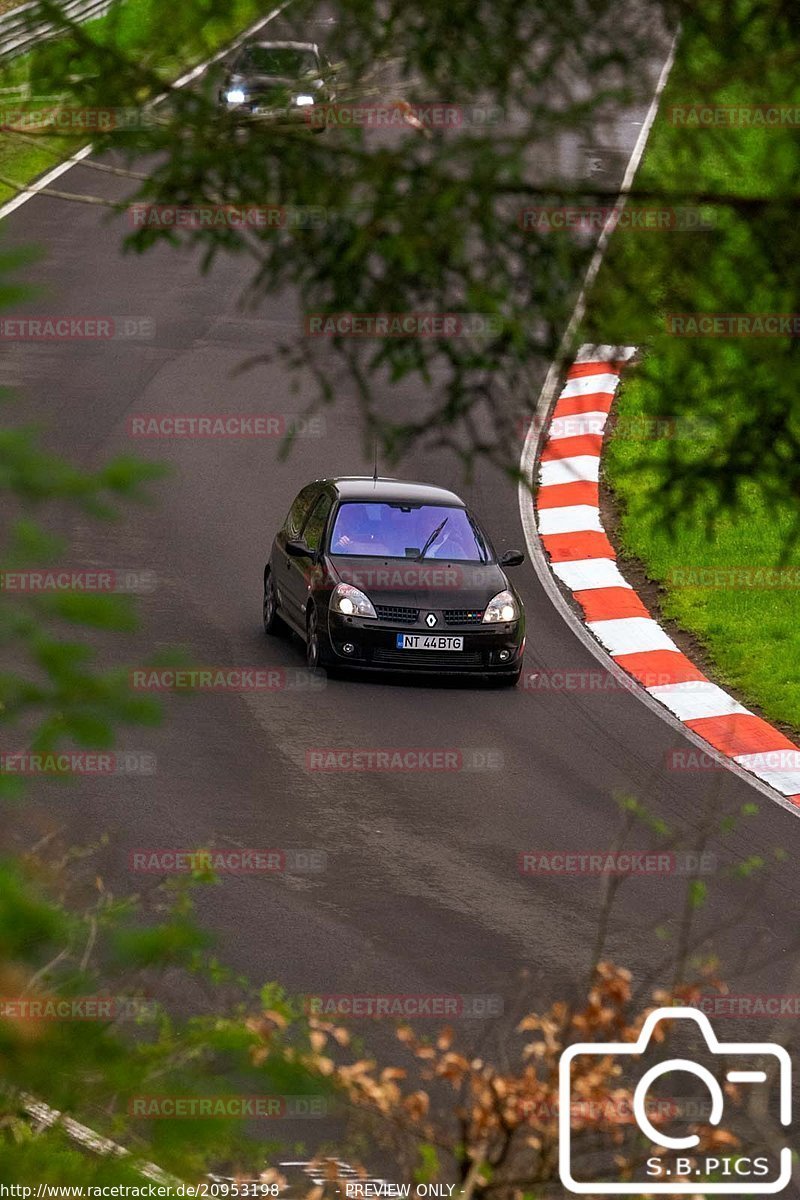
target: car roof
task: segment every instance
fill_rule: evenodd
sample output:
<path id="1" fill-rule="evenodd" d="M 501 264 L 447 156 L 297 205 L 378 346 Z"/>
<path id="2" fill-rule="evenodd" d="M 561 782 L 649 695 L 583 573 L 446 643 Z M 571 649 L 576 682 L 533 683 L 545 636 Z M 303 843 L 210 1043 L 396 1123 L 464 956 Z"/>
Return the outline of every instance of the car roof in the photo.
<path id="1" fill-rule="evenodd" d="M 393 503 L 405 501 L 464 508 L 464 503 L 458 495 L 447 489 L 433 485 L 390 478 L 380 477 L 376 480 L 371 476 L 350 476 L 328 479 L 320 482 L 333 486 L 341 500 L 355 500 Z"/>

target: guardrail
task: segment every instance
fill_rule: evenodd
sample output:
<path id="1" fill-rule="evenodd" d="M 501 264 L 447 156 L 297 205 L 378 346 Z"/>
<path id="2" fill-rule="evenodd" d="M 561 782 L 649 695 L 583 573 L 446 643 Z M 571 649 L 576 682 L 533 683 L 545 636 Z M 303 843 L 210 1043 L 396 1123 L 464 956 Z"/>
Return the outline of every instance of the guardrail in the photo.
<path id="1" fill-rule="evenodd" d="M 32 21 L 31 17 L 40 9 L 36 0 L 31 1 L 8 11 L 0 16 L 0 60 L 12 58 L 30 49 L 36 44 L 58 36 L 60 29 L 45 21 Z M 64 15 L 75 21 L 86 21 L 105 15 L 112 6 L 113 0 L 64 0 L 61 6 Z"/>

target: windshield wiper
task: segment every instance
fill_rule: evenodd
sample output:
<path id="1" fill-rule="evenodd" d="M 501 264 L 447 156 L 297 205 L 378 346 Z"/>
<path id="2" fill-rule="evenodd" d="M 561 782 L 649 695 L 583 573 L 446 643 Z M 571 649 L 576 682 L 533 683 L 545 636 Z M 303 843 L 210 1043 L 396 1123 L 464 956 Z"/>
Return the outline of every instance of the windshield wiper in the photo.
<path id="1" fill-rule="evenodd" d="M 446 516 L 436 529 L 432 533 L 427 540 L 415 561 L 421 561 L 425 556 L 428 550 L 439 535 L 450 518 Z"/>
<path id="2" fill-rule="evenodd" d="M 489 560 L 489 553 L 483 536 L 469 513 L 466 509 L 465 514 L 473 532 L 482 562 L 486 564 Z"/>

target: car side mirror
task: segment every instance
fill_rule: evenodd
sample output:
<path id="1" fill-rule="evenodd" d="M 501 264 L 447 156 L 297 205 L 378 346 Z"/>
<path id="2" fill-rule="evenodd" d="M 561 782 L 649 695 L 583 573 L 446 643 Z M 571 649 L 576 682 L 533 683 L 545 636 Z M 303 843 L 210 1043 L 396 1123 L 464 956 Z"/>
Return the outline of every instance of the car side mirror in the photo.
<path id="1" fill-rule="evenodd" d="M 499 561 L 500 567 L 513 567 L 523 564 L 525 560 L 525 556 L 521 551 L 515 550 L 507 550 L 502 556 Z"/>
<path id="2" fill-rule="evenodd" d="M 295 558 L 314 558 L 314 553 L 303 541 L 295 540 L 288 540 L 286 543 L 286 551 L 289 556 Z"/>

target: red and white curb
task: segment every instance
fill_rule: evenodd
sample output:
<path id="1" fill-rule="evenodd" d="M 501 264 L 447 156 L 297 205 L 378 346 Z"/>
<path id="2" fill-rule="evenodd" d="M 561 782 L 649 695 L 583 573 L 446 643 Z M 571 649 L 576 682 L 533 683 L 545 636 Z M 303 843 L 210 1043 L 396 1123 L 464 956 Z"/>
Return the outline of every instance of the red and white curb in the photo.
<path id="1" fill-rule="evenodd" d="M 623 367 L 635 349 L 585 346 L 578 353 L 551 414 L 541 455 L 535 507 L 539 536 L 549 559 L 550 568 L 583 610 L 585 625 L 618 666 L 640 683 L 644 690 L 711 747 L 800 807 L 800 750 L 776 728 L 741 705 L 706 677 L 682 652 L 652 616 L 617 566 L 616 554 L 604 530 L 599 512 L 599 473 L 605 427 Z"/>

